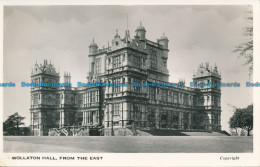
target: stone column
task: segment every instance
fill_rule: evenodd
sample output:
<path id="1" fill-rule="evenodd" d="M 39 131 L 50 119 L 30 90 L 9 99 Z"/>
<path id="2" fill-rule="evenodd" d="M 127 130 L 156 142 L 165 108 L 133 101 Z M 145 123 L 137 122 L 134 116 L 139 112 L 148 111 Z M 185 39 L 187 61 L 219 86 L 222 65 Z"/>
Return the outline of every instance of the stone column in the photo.
<path id="1" fill-rule="evenodd" d="M 191 127 L 191 121 L 192 123 L 191 118 L 191 113 L 188 113 L 188 128 L 190 131 Z"/>
<path id="2" fill-rule="evenodd" d="M 39 136 L 43 136 L 43 131 L 42 118 L 42 113 L 40 110 L 38 117 L 39 115 L 38 119 L 39 119 L 38 123 L 39 127 Z"/>
<path id="3" fill-rule="evenodd" d="M 90 126 L 91 122 L 91 111 L 88 111 L 88 116 L 89 120 L 88 118 L 88 123 Z"/>
<path id="4" fill-rule="evenodd" d="M 84 110 L 85 115 L 84 113 L 84 120 L 85 118 L 84 124 L 87 125 L 88 118 L 87 113 L 89 112 L 85 111 Z"/>
<path id="5" fill-rule="evenodd" d="M 62 112 L 62 116 L 63 120 L 62 123 L 63 121 L 63 125 L 64 127 L 66 123 L 66 119 L 65 112 L 66 111 Z M 67 114 L 69 114 L 68 112 Z"/>
<path id="6" fill-rule="evenodd" d="M 112 105 L 113 104 L 109 104 L 109 121 L 111 126 L 113 119 L 113 112 L 112 109 L 113 111 Z"/>
<path id="7" fill-rule="evenodd" d="M 218 130 L 221 130 L 221 115 L 218 115 Z"/>
<path id="8" fill-rule="evenodd" d="M 109 107 L 107 103 L 106 108 L 104 112 L 104 113 L 105 127 L 109 127 Z M 106 89 L 107 89 L 107 88 L 106 87 Z"/>
<path id="9" fill-rule="evenodd" d="M 208 126 L 207 130 L 210 131 L 212 131 L 212 114 L 210 113 L 207 114 L 208 120 Z"/>
<path id="10" fill-rule="evenodd" d="M 91 117 L 90 119 L 91 114 L 89 113 L 92 111 L 88 111 L 88 124 L 91 124 Z"/>
<path id="11" fill-rule="evenodd" d="M 82 125 L 85 125 L 86 118 L 85 117 L 86 112 L 84 110 L 83 112 L 83 120 Z"/>
<path id="12" fill-rule="evenodd" d="M 124 102 L 122 102 L 121 105 L 121 116 L 122 122 L 121 126 L 124 127 Z"/>
<path id="13" fill-rule="evenodd" d="M 101 122 L 100 121 L 100 111 L 98 110 L 96 111 L 97 119 L 97 124 L 101 125 L 100 124 Z"/>
<path id="14" fill-rule="evenodd" d="M 179 112 L 178 115 L 178 129 L 181 130 L 182 130 L 182 112 Z"/>
<path id="15" fill-rule="evenodd" d="M 31 117 L 30 121 L 30 125 L 33 125 L 33 113 L 31 111 L 30 115 L 31 113 L 31 116 L 30 119 Z"/>
<path id="16" fill-rule="evenodd" d="M 159 119 L 160 115 L 159 112 L 160 112 L 158 108 L 156 108 L 155 111 L 155 129 L 160 129 L 159 122 L 160 124 L 160 117 Z"/>
<path id="17" fill-rule="evenodd" d="M 61 111 L 60 114 L 60 127 L 63 127 L 64 125 L 64 121 L 65 123 L 64 118 L 64 111 Z"/>
<path id="18" fill-rule="evenodd" d="M 94 111 L 95 114 L 93 114 L 93 123 L 96 123 L 94 124 L 98 123 L 97 119 L 98 121 L 97 117 L 98 119 L 98 111 Z"/>
<path id="19" fill-rule="evenodd" d="M 85 123 L 87 126 L 89 122 L 88 111 L 85 111 Z"/>
<path id="20" fill-rule="evenodd" d="M 130 104 L 128 102 L 124 102 L 123 105 L 124 105 L 123 108 L 123 113 L 124 127 L 127 123 L 126 119 L 127 120 L 129 120 L 130 112 Z"/>
<path id="21" fill-rule="evenodd" d="M 35 136 L 34 135 L 34 125 L 33 118 L 34 120 L 33 116 L 33 112 L 31 112 L 31 129 L 30 127 L 31 131 L 31 135 Z"/>
<path id="22" fill-rule="evenodd" d="M 60 115 L 59 126 L 60 127 L 62 127 L 62 112 L 60 110 L 59 114 L 60 113 L 59 117 Z"/>
<path id="23" fill-rule="evenodd" d="M 171 122 L 172 117 L 171 112 L 169 109 L 167 112 L 167 129 L 171 129 L 171 124 L 172 120 Z"/>

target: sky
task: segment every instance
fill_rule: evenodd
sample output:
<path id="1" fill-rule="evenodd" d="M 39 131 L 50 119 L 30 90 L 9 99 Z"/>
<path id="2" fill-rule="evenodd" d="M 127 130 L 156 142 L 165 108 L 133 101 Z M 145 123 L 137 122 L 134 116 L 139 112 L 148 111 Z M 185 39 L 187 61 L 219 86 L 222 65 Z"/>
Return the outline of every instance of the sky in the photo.
<path id="1" fill-rule="evenodd" d="M 222 75 L 222 82 L 237 82 L 241 83 L 241 88 L 222 88 L 222 93 L 221 104 L 222 110 L 221 123 L 223 129 L 229 131 L 228 122 L 234 111 L 234 107 L 245 107 L 252 103 L 252 89 L 245 87 L 245 83 L 251 80 L 248 73 L 248 66 L 243 66 L 244 60 L 231 51 L 240 43 L 247 40 L 243 33 L 243 28 L 252 24 L 247 20 L 248 12 L 252 8 L 248 6 L 174 6 L 4 6 L 4 82 L 14 82 L 17 86 L 13 88 L 4 88 L 4 121 L 10 115 L 16 112 L 25 117 L 25 125 L 30 125 L 30 88 L 21 88 L 20 82 L 30 82 L 30 78 L 31 70 L 36 61 L 42 64 L 44 59 L 47 59 L 55 65 L 56 69 L 60 69 L 62 75 L 64 71 L 72 73 L 72 82 L 76 87 L 76 82 L 87 82 L 86 78 L 88 70 L 88 47 L 94 38 L 99 48 L 106 47 L 111 41 L 116 33 L 117 28 L 120 36 L 124 36 L 128 21 L 128 27 L 131 37 L 135 35 L 134 31 L 141 21 L 146 30 L 146 37 L 150 40 L 155 41 L 165 33 L 169 40 L 169 50 L 168 67 L 170 74 L 170 82 L 178 82 L 180 78 L 185 79 L 186 83 L 192 82 L 193 72 L 197 70 L 199 64 L 207 62 L 214 67 L 216 63 Z"/>

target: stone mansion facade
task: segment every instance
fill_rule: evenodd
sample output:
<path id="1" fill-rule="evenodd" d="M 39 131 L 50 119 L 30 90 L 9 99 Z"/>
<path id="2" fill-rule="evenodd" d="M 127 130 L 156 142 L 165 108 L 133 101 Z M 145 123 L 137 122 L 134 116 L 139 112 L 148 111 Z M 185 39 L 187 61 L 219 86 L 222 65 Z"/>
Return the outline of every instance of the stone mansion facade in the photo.
<path id="1" fill-rule="evenodd" d="M 167 68 L 168 52 L 168 38 L 164 35 L 154 42 L 146 38 L 146 30 L 141 24 L 135 29 L 136 34 L 132 39 L 127 29 L 123 38 L 117 32 L 112 40 L 112 45 L 105 48 L 99 49 L 97 44 L 93 41 L 89 46 L 89 70 L 87 78 L 88 82 L 93 83 L 97 82 L 106 83 L 127 83 L 128 87 L 31 87 L 31 130 L 33 135 L 38 136 L 43 136 L 48 135 L 49 129 L 76 125 L 84 128 L 88 128 L 98 126 L 104 128 L 104 135 L 117 134 L 113 132 L 123 128 L 134 127 L 137 129 L 149 129 L 194 130 L 217 131 L 221 130 L 221 92 L 220 88 L 208 87 L 190 88 L 192 87 L 134 87 L 133 82 L 148 83 L 156 82 L 159 83 L 169 83 L 169 72 Z M 45 60 L 43 64 L 36 63 L 32 70 L 31 79 L 32 83 L 60 83 L 60 73 L 56 71 L 54 65 Z M 221 77 L 216 66 L 212 68 L 207 63 L 199 65 L 197 70 L 193 76 L 193 82 L 198 83 L 202 82 L 206 83 L 210 82 L 217 83 L 221 81 Z M 70 73 L 64 73 L 64 83 L 70 83 Z"/>

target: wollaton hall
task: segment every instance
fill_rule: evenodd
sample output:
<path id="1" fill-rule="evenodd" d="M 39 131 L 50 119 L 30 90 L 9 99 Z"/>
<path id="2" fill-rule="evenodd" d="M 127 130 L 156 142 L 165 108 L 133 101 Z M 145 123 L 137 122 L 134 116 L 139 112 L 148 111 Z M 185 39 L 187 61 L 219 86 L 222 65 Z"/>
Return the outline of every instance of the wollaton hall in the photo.
<path id="1" fill-rule="evenodd" d="M 127 83 L 128 86 L 122 87 L 49 87 L 35 87 L 31 88 L 31 126 L 32 134 L 37 136 L 48 135 L 50 129 L 73 126 L 77 125 L 84 129 L 98 126 L 103 128 L 104 135 L 121 135 L 118 132 L 131 127 L 141 130 L 161 129 L 166 130 L 194 130 L 217 131 L 221 130 L 221 109 L 220 105 L 221 95 L 221 91 L 219 87 L 201 87 L 197 88 L 183 87 L 135 87 L 133 82 L 146 83 L 169 83 L 169 72 L 167 67 L 168 53 L 168 38 L 164 35 L 155 42 L 146 39 L 146 28 L 140 24 L 135 31 L 136 35 L 131 39 L 129 30 L 126 30 L 123 39 L 117 32 L 112 40 L 112 44 L 106 48 L 98 49 L 98 45 L 93 41 L 89 46 L 89 71 L 87 76 L 88 82 L 119 83 Z M 60 83 L 60 74 L 53 65 L 45 60 L 43 64 L 35 64 L 32 71 L 31 76 L 32 82 L 37 83 L 43 82 L 48 83 Z M 193 76 L 193 83 L 217 83 L 221 81 L 221 77 L 216 66 L 212 68 L 207 64 L 200 64 L 196 72 Z M 70 73 L 64 73 L 64 82 L 70 82 Z"/>

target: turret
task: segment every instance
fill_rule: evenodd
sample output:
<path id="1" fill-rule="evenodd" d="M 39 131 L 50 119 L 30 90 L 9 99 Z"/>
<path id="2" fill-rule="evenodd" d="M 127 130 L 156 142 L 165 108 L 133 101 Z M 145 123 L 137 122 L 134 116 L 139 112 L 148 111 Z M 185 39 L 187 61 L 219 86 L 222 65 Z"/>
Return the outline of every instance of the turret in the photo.
<path id="1" fill-rule="evenodd" d="M 71 76 L 69 72 L 64 72 L 64 83 L 71 83 Z"/>
<path id="2" fill-rule="evenodd" d="M 93 41 L 89 46 L 89 55 L 91 55 L 96 54 L 98 50 L 98 46 L 97 45 L 94 41 L 94 38 Z"/>
<path id="3" fill-rule="evenodd" d="M 145 40 L 146 36 L 145 38 L 146 31 L 144 27 L 143 27 L 141 22 L 140 21 L 140 26 L 137 27 L 135 31 L 136 32 L 136 36 L 138 36 L 140 40 Z"/>
<path id="4" fill-rule="evenodd" d="M 166 37 L 164 33 L 163 32 L 163 36 L 158 39 L 157 41 L 161 46 L 162 44 L 163 49 L 168 49 L 168 43 L 169 41 L 167 37 Z"/>

